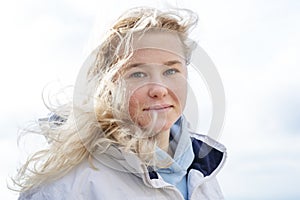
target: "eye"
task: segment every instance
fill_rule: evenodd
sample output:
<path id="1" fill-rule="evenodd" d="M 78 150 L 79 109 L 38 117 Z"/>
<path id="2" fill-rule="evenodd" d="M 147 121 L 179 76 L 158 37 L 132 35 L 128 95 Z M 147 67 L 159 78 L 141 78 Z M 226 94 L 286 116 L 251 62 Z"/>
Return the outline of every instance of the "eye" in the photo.
<path id="1" fill-rule="evenodd" d="M 142 72 L 133 72 L 135 73 L 131 73 L 129 76 L 129 78 L 142 78 L 147 76 L 146 73 Z"/>
<path id="2" fill-rule="evenodd" d="M 166 75 L 166 76 L 175 74 L 179 72 L 179 70 L 175 68 L 172 68 L 167 70 L 162 74 L 165 75 Z"/>

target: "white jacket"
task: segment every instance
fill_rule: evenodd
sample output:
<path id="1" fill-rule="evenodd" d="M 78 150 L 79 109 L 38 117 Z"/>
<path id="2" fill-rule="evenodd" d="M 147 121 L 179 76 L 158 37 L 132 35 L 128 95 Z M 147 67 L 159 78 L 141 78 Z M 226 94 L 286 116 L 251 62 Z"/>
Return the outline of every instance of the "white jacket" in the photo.
<path id="1" fill-rule="evenodd" d="M 183 200 L 183 196 L 176 187 L 165 182 L 159 174 L 154 171 L 149 170 L 134 154 L 125 153 L 112 146 L 109 148 L 105 154 L 101 154 L 98 158 L 93 160 L 94 165 L 99 169 L 97 170 L 93 169 L 86 160 L 72 170 L 65 176 L 55 181 L 29 191 L 20 195 L 19 200 L 77 200 L 131 200 L 135 199 L 140 200 Z M 188 198 L 192 200 L 217 200 L 224 199 L 216 179 L 216 175 L 223 165 L 226 157 L 225 147 L 207 136 L 195 134 L 191 134 L 193 149 L 195 156 L 194 160 L 188 171 L 187 178 L 188 194 Z"/>

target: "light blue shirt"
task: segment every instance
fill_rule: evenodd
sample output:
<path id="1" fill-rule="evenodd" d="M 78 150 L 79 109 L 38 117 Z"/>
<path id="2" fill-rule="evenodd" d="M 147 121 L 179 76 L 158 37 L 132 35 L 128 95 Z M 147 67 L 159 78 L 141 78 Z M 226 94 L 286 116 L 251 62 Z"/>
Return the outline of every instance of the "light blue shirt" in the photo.
<path id="1" fill-rule="evenodd" d="M 177 187 L 182 194 L 185 199 L 187 200 L 188 198 L 187 181 L 186 177 L 188 168 L 191 164 L 194 158 L 194 155 L 190 135 L 187 129 L 187 123 L 183 117 L 182 117 L 171 127 L 170 136 L 171 139 L 169 144 L 171 149 L 174 154 L 173 158 L 168 154 L 164 151 L 159 148 L 157 148 L 156 154 L 159 161 L 163 162 L 167 160 L 171 160 L 172 162 L 171 166 L 167 168 L 161 168 L 156 171 L 162 176 L 165 181 Z"/>

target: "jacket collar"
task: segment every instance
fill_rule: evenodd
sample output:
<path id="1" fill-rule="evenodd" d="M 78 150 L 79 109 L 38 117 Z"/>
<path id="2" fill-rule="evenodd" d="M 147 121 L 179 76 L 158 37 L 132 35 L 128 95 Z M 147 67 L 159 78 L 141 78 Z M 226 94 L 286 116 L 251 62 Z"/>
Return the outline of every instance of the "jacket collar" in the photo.
<path id="1" fill-rule="evenodd" d="M 189 132 L 192 143 L 192 147 L 194 155 L 194 158 L 187 171 L 187 175 L 191 169 L 193 169 L 201 172 L 204 177 L 209 176 L 216 174 L 223 165 L 225 161 L 226 155 L 226 150 L 224 146 L 216 141 L 212 139 L 207 136 L 193 133 Z M 150 185 L 149 180 L 154 179 L 159 179 L 159 176 L 156 172 L 151 166 L 147 168 L 145 164 L 140 160 L 136 154 L 130 152 L 126 152 L 112 145 L 103 153 L 96 157 L 97 160 L 108 167 L 118 171 L 130 173 L 142 178 L 145 184 Z M 182 131 L 188 131 L 186 119 L 182 118 L 180 124 Z M 173 139 L 177 135 L 172 134 Z M 174 156 L 176 159 L 176 150 Z M 178 145 L 180 145 L 180 139 Z M 177 125 L 179 124 L 177 120 Z"/>

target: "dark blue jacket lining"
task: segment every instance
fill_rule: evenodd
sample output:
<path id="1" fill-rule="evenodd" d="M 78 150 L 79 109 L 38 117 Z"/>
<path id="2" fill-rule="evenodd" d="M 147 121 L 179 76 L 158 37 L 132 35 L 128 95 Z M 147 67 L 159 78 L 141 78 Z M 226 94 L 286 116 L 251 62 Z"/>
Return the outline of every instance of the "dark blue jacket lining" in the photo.
<path id="1" fill-rule="evenodd" d="M 205 176 L 203 177 L 208 176 L 212 174 L 220 164 L 223 158 L 224 154 L 220 151 L 216 149 L 201 141 L 194 138 L 192 138 L 192 144 L 195 157 L 191 165 L 188 169 L 188 174 L 191 169 L 199 170 Z"/>
<path id="2" fill-rule="evenodd" d="M 192 163 L 188 169 L 187 171 L 187 175 L 191 169 L 194 169 L 200 171 L 204 176 L 205 177 L 211 175 L 213 171 L 217 170 L 216 169 L 220 164 L 223 158 L 224 154 L 220 151 L 210 146 L 202 141 L 192 138 L 192 144 L 195 157 Z M 157 174 L 152 167 L 148 167 L 148 168 L 150 179 L 158 179 L 158 175 Z"/>

